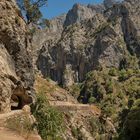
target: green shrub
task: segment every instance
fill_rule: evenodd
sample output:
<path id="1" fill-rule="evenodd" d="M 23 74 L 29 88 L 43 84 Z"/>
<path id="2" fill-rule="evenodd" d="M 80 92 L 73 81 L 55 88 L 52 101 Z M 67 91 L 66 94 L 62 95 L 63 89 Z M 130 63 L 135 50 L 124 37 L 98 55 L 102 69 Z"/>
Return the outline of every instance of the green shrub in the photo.
<path id="1" fill-rule="evenodd" d="M 74 127 L 72 125 L 71 129 L 72 135 L 78 140 L 82 140 L 82 136 L 80 130 L 80 128 Z"/>
<path id="2" fill-rule="evenodd" d="M 139 108 L 140 110 L 140 99 L 137 99 L 134 103 L 132 107 L 132 110 Z"/>
<path id="3" fill-rule="evenodd" d="M 133 70 L 132 69 L 128 69 L 127 72 L 128 77 L 134 76 L 133 75 Z"/>
<path id="4" fill-rule="evenodd" d="M 68 89 L 71 95 L 77 99 L 79 97 L 81 89 L 81 85 L 79 84 L 73 84 L 72 86 L 68 87 Z"/>
<path id="5" fill-rule="evenodd" d="M 98 133 L 100 133 L 102 129 L 102 126 L 101 121 L 100 123 L 98 116 L 97 118 L 95 117 L 91 117 L 89 121 L 89 122 L 91 129 L 92 135 L 94 136 Z"/>
<path id="6" fill-rule="evenodd" d="M 120 71 L 119 76 L 119 81 L 125 81 L 128 77 L 126 70 L 125 71 L 124 69 Z"/>
<path id="7" fill-rule="evenodd" d="M 104 98 L 103 97 L 106 93 L 106 91 L 104 87 L 105 86 L 103 86 L 100 84 L 99 83 L 97 87 L 98 89 L 97 90 L 99 96 L 100 94 L 100 98 Z"/>
<path id="8" fill-rule="evenodd" d="M 117 70 L 114 68 L 112 68 L 110 69 L 108 74 L 111 76 L 117 76 Z"/>
<path id="9" fill-rule="evenodd" d="M 112 104 L 112 106 L 110 105 L 106 106 L 108 107 L 102 108 L 103 109 L 103 113 L 109 116 L 111 116 L 116 113 L 116 110 Z"/>
<path id="10" fill-rule="evenodd" d="M 123 130 L 120 136 L 121 137 L 128 140 L 139 140 L 140 138 L 140 100 L 138 100 L 134 103 L 134 107 L 132 107 L 132 108 L 128 114 L 125 121 L 123 126 Z"/>
<path id="11" fill-rule="evenodd" d="M 113 93 L 113 81 L 114 80 L 110 79 L 106 81 L 106 89 L 107 93 Z"/>
<path id="12" fill-rule="evenodd" d="M 94 97 L 90 97 L 88 101 L 90 104 L 95 103 L 96 102 L 96 98 Z"/>
<path id="13" fill-rule="evenodd" d="M 57 110 L 54 108 L 50 106 L 49 105 L 45 94 L 41 93 L 39 94 L 37 94 L 37 101 L 35 105 L 33 107 L 32 105 L 32 110 L 33 114 L 35 117 L 37 121 L 37 129 L 43 140 L 49 140 L 47 139 L 55 140 L 62 137 L 61 136 L 61 135 L 64 129 L 63 124 L 63 117 L 62 113 Z"/>
<path id="14" fill-rule="evenodd" d="M 31 132 L 33 132 L 33 124 L 31 122 L 30 118 L 28 116 L 24 115 L 23 116 L 19 116 L 10 118 L 6 121 L 6 127 L 17 132 L 21 135 L 23 135 L 27 137 L 28 137 Z"/>
<path id="15" fill-rule="evenodd" d="M 116 138 L 116 140 L 119 134 L 122 130 L 123 128 L 123 136 L 117 140 L 122 140 L 124 137 L 124 140 L 138 139 L 139 140 L 140 138 L 140 133 L 139 135 L 140 129 L 140 77 L 140 71 L 134 67 L 134 69 L 129 68 L 125 69 L 119 70 L 113 68 L 109 70 L 104 68 L 102 71 L 92 71 L 87 74 L 85 82 L 83 83 L 83 87 L 81 96 L 88 102 L 86 103 L 96 103 L 100 107 L 101 111 L 106 117 L 110 117 L 112 121 L 114 126 L 116 127 L 118 131 L 118 135 L 115 134 Z M 92 125 L 93 130 L 94 137 L 99 136 L 100 136 L 107 131 L 103 131 L 105 126 L 104 124 L 101 124 L 101 134 L 98 125 L 98 124 L 95 119 L 90 125 Z"/>

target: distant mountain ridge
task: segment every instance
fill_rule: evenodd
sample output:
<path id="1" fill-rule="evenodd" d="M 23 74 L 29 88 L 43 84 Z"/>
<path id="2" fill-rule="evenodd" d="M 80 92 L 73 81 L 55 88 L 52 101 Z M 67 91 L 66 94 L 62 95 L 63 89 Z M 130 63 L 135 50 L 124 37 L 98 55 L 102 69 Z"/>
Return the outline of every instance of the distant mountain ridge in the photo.
<path id="1" fill-rule="evenodd" d="M 130 7 L 130 1 L 127 0 L 121 3 L 117 3 L 113 4 L 110 8 L 106 9 L 103 5 L 86 5 L 75 4 L 71 10 L 67 13 L 66 18 L 63 18 L 63 22 L 59 22 L 62 28 L 51 36 L 51 42 L 47 38 L 46 42 L 42 42 L 43 46 L 39 53 L 39 56 L 37 60 L 37 66 L 44 76 L 50 76 L 51 78 L 59 83 L 66 85 L 65 82 L 71 84 L 74 82 L 80 82 L 84 80 L 86 73 L 99 67 L 114 67 L 119 68 L 124 61 L 126 61 L 125 64 L 129 63 L 126 57 L 128 55 L 136 54 L 139 58 L 139 41 L 137 40 L 139 32 L 139 19 L 136 18 L 138 11 L 132 13 L 132 10 L 136 9 L 137 5 L 135 4 Z M 50 32 L 47 32 L 48 37 Z"/>

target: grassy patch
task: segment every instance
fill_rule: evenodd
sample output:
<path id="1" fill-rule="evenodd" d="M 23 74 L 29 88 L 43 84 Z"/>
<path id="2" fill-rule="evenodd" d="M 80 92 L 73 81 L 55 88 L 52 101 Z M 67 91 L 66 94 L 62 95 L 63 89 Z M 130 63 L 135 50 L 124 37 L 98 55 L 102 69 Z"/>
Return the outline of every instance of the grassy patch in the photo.
<path id="1" fill-rule="evenodd" d="M 27 138 L 32 132 L 33 134 L 33 124 L 31 122 L 31 118 L 30 120 L 29 116 L 23 115 L 24 116 L 20 116 L 9 118 L 6 122 L 6 127 L 12 130 L 17 132 L 21 135 Z"/>
<path id="2" fill-rule="evenodd" d="M 34 115 L 37 121 L 37 129 L 43 140 L 51 140 L 62 139 L 61 136 L 62 136 L 62 132 L 64 132 L 64 124 L 63 117 L 62 113 L 58 111 L 58 110 L 53 107 L 49 106 L 46 96 L 44 93 L 40 93 L 38 94 L 37 95 L 37 100 L 36 104 L 32 107 L 33 116 Z"/>

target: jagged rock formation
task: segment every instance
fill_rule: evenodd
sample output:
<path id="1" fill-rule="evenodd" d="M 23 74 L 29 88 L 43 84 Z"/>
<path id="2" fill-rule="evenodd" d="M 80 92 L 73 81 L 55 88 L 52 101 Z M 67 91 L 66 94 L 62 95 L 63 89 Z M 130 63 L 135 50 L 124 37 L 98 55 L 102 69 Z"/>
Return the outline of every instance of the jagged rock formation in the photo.
<path id="1" fill-rule="evenodd" d="M 6 112 L 10 110 L 11 106 L 10 101 L 13 95 L 14 96 L 16 96 L 16 99 L 14 97 L 12 98 L 16 100 L 21 104 L 17 107 L 21 108 L 24 104 L 33 102 L 32 101 L 32 95 L 31 95 L 33 91 L 32 88 L 34 80 L 32 65 L 31 59 L 29 55 L 28 49 L 29 43 L 28 39 L 26 23 L 24 21 L 16 4 L 15 1 L 11 0 L 1 0 L 0 3 L 0 55 L 0 72 L 0 112 Z"/>
<path id="2" fill-rule="evenodd" d="M 135 124 L 139 118 L 140 78 L 140 73 L 139 69 L 140 63 L 140 21 L 138 17 L 140 12 L 139 8 L 140 2 L 137 0 L 126 0 L 122 3 L 118 3 L 107 0 L 105 0 L 106 6 L 102 5 L 90 5 L 86 6 L 78 4 L 75 4 L 68 14 L 55 18 L 48 22 L 48 28 L 44 30 L 33 28 L 28 29 L 14 1 L 12 0 L 1 0 L 0 3 L 0 64 L 0 112 L 7 112 L 11 109 L 20 109 L 26 104 L 32 103 L 33 99 L 33 84 L 38 93 L 45 93 L 47 96 L 51 107 L 54 107 L 63 112 L 64 118 L 64 122 L 66 125 L 66 130 L 63 134 L 63 138 L 67 140 L 87 139 L 91 140 L 96 139 L 102 139 L 106 140 L 113 139 L 119 132 L 121 127 L 125 136 L 131 139 L 139 139 L 139 128 L 136 123 L 134 126 L 137 131 L 133 132 L 131 127 L 132 119 Z M 33 65 L 40 70 L 43 77 L 37 76 L 35 84 L 34 83 L 34 76 L 31 56 L 33 56 Z M 78 101 L 70 93 L 79 88 Z M 57 83 L 62 85 L 68 89 L 69 91 L 64 90 L 57 85 Z M 93 103 L 97 105 L 84 105 L 81 103 Z M 75 87 L 70 90 L 74 84 Z M 9 114 L 13 115 L 14 111 Z M 28 35 L 33 35 L 32 38 Z M 47 80 L 42 78 L 48 78 Z M 133 117 L 133 112 L 135 116 Z M 6 114 L 0 116 L 5 116 Z"/>
<path id="3" fill-rule="evenodd" d="M 95 5 L 97 6 L 91 5 L 86 6 L 79 4 L 75 4 L 71 10 L 70 9 L 66 16 L 66 19 L 64 23 L 64 26 L 68 26 L 77 22 L 80 22 L 86 19 L 89 19 L 95 16 L 97 12 L 98 13 L 102 13 L 104 9 L 103 5 Z"/>
<path id="4" fill-rule="evenodd" d="M 134 2 L 126 0 L 126 1 L 112 5 L 114 7 L 110 7 L 104 11 L 104 6 L 91 6 L 93 5 L 84 6 L 77 4 L 73 6 L 72 10 L 70 10 L 66 16 L 66 19 L 64 23 L 64 28 L 60 38 L 56 39 L 55 41 L 46 39 L 40 50 L 37 62 L 37 66 L 44 76 L 45 77 L 49 77 L 60 84 L 65 86 L 69 86 L 76 82 L 82 82 L 85 78 L 86 73 L 92 70 L 107 67 L 114 67 L 118 68 L 131 67 L 130 65 L 132 57 L 136 55 L 139 60 L 139 48 L 139 26 L 140 19 L 135 17 L 138 16 L 138 5 Z"/>
<path id="5" fill-rule="evenodd" d="M 138 2 L 136 1 L 135 0 L 130 2 L 130 1 L 127 0 L 122 3 L 124 4 L 117 4 L 113 6 L 110 10 L 112 11 L 108 13 L 110 13 L 109 20 L 114 20 L 114 21 L 119 17 L 121 17 L 121 22 L 120 22 L 123 34 L 124 40 L 126 44 L 128 50 L 131 55 L 132 55 L 136 54 L 139 58 L 139 51 L 140 45 L 139 38 L 140 34 L 139 30 L 140 26 L 139 28 L 139 22 L 140 22 L 138 18 L 136 17 L 139 12 L 138 10 L 137 10 L 139 6 L 136 3 Z"/>
<path id="6" fill-rule="evenodd" d="M 123 0 L 104 0 L 104 5 L 106 9 L 110 8 L 114 5 L 122 1 Z"/>
<path id="7" fill-rule="evenodd" d="M 104 6 L 102 5 L 90 5 L 90 4 L 86 6 L 78 4 L 75 4 L 72 9 L 72 10 L 69 11 L 68 14 L 64 14 L 57 17 L 53 19 L 48 21 L 48 28 L 44 30 L 35 30 L 35 32 L 32 39 L 32 44 L 33 48 L 32 51 L 34 55 L 34 65 L 36 68 L 36 61 L 39 54 L 38 53 L 42 46 L 45 46 L 49 43 L 47 42 L 52 42 L 54 45 L 61 37 L 62 31 L 65 30 L 63 29 L 69 25 L 79 22 L 88 18 L 90 18 L 96 15 L 96 13 L 103 13 L 104 9 Z M 37 40 L 39 41 L 36 41 Z"/>
<path id="8" fill-rule="evenodd" d="M 38 69 L 36 67 L 36 63 L 39 53 L 38 55 L 39 51 L 45 43 L 45 42 L 49 41 L 53 42 L 57 42 L 57 40 L 59 40 L 61 36 L 61 34 L 63 30 L 63 26 L 66 16 L 64 13 L 63 15 L 61 15 L 53 19 L 48 21 L 48 27 L 45 29 L 41 30 L 37 28 L 32 28 L 32 26 L 30 31 L 33 32 L 34 35 L 32 37 L 32 46 L 34 47 L 30 48 L 31 53 L 33 56 L 33 63 L 34 69 Z"/>
<path id="9" fill-rule="evenodd" d="M 49 23 L 50 21 L 49 29 L 52 33 L 53 32 L 61 33 L 63 29 L 63 25 L 65 21 L 66 17 L 66 14 L 63 14 L 55 18 L 50 20 Z"/>
<path id="10" fill-rule="evenodd" d="M 57 90 L 59 88 L 52 88 L 48 89 L 49 84 L 45 82 L 46 87 L 42 87 L 47 94 L 52 100 L 50 104 L 61 110 L 65 115 L 65 121 L 67 125 L 67 130 L 64 138 L 79 139 L 87 139 L 83 136 L 88 136 L 89 139 L 103 139 L 107 140 L 111 139 L 115 139 L 122 129 L 124 130 L 122 133 L 127 136 L 131 130 L 130 139 L 135 139 L 139 138 L 139 129 L 138 124 L 133 126 L 138 130 L 133 133 L 133 129 L 129 124 L 131 124 L 132 120 L 137 121 L 138 116 L 133 118 L 131 113 L 139 114 L 139 109 L 133 108 L 133 103 L 137 100 L 136 104 L 139 106 L 139 93 L 140 89 L 139 84 L 140 79 L 139 75 L 140 59 L 140 34 L 139 5 L 140 4 L 138 0 L 126 0 L 121 3 L 116 2 L 110 3 L 111 1 L 106 0 L 106 6 L 100 5 L 95 6 L 93 5 L 84 6 L 79 4 L 75 4 L 65 17 L 54 20 L 54 22 L 50 21 L 51 24 L 50 29 L 36 32 L 33 36 L 33 46 L 36 46 L 37 52 L 35 51 L 36 55 L 34 63 L 41 72 L 44 78 L 50 78 L 59 84 L 67 88 L 71 93 L 71 91 L 75 94 L 74 90 L 78 90 L 75 87 L 71 90 L 72 86 L 76 86 L 80 88 L 78 101 L 85 104 L 89 103 L 98 105 L 101 110 L 100 116 L 91 117 L 92 115 L 87 108 L 91 105 L 82 105 L 82 109 L 86 109 L 86 111 L 81 110 L 81 105 L 68 96 L 69 93 L 63 93 Z M 43 81 L 39 82 L 43 84 Z M 82 82 L 82 85 L 78 84 Z M 77 97 L 77 95 L 73 97 Z"/>

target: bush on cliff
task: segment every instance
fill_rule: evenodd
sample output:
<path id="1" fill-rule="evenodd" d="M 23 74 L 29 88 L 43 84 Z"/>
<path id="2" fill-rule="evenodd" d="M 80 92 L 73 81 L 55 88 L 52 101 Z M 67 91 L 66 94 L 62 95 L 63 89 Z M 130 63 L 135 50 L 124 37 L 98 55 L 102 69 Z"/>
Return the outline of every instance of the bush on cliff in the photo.
<path id="1" fill-rule="evenodd" d="M 49 106 L 46 96 L 44 93 L 41 93 L 37 94 L 37 101 L 35 105 L 33 106 L 32 107 L 32 111 L 34 116 L 35 116 L 37 123 L 36 125 L 37 129 L 43 140 L 54 140 L 59 139 L 57 140 L 61 139 L 61 135 L 63 131 L 63 117 L 62 113 L 57 110 L 53 107 Z"/>

